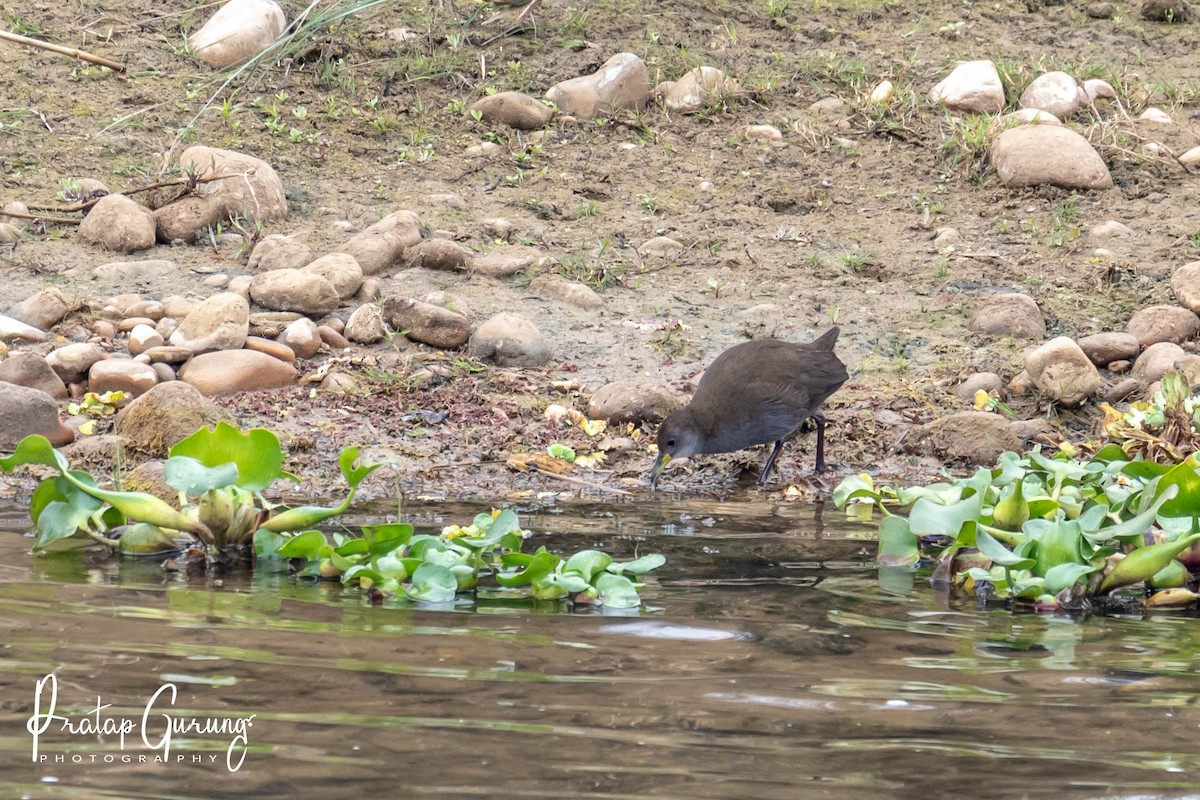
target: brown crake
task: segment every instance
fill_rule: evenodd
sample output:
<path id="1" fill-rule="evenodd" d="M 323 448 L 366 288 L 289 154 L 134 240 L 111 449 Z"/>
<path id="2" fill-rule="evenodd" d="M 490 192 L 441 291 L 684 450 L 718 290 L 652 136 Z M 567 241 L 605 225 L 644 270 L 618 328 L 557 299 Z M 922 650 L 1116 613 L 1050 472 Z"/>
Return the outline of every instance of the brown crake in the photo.
<path id="1" fill-rule="evenodd" d="M 774 443 L 757 483 L 764 484 L 785 441 L 798 431 L 807 418 L 816 421 L 816 473 L 824 472 L 824 418 L 820 406 L 849 378 L 845 366 L 833 351 L 840 331 L 836 325 L 811 342 L 798 344 L 772 338 L 758 339 L 738 344 L 721 353 L 702 375 L 690 404 L 666 417 L 657 435 L 659 453 L 651 472 L 651 487 L 655 487 L 667 461 L 697 454 L 732 452 L 759 444 Z"/>

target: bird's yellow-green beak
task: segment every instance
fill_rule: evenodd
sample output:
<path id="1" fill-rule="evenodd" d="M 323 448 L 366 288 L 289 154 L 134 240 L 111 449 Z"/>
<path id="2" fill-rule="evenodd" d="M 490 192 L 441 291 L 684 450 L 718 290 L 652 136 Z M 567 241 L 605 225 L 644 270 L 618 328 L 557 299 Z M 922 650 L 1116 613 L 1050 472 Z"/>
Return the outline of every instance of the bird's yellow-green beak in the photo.
<path id="1" fill-rule="evenodd" d="M 664 468 L 671 459 L 671 455 L 666 452 L 660 451 L 652 468 L 650 475 L 650 485 L 651 489 L 655 489 Z"/>

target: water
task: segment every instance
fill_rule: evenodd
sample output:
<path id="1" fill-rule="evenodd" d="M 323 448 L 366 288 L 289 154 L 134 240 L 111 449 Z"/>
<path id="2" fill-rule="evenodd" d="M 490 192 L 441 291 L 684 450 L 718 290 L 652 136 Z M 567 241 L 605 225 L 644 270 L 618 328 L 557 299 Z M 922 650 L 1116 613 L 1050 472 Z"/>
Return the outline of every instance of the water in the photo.
<path id="1" fill-rule="evenodd" d="M 162 572 L 155 563 L 107 562 L 88 555 L 31 558 L 22 508 L 0 510 L 0 604 L 0 797 L 59 798 L 389 797 L 602 798 L 1101 798 L 1200 797 L 1196 655 L 1200 645 L 1200 619 L 1177 615 L 1086 619 L 1025 615 L 952 604 L 900 575 L 878 582 L 869 529 L 842 524 L 838 513 L 816 506 L 695 503 L 572 507 L 522 514 L 538 540 L 559 551 L 597 545 L 620 557 L 659 550 L 670 560 L 643 595 L 652 610 L 632 615 L 468 603 L 437 611 L 394 603 L 373 607 L 336 584 L 297 583 L 285 575 L 227 576 L 223 584 Z M 77 725 L 102 702 L 101 718 L 140 724 L 148 701 L 164 684 L 177 687 L 175 704 L 160 694 L 143 730 L 156 746 L 166 733 L 163 715 L 226 727 L 219 733 L 175 733 L 164 764 L 133 729 L 127 736 L 47 731 L 39 740 L 42 763 L 33 763 L 28 723 L 39 678 L 57 675 L 57 712 Z M 428 528 L 473 517 L 480 507 L 440 507 L 415 513 Z M 250 714 L 246 748 L 229 745 Z"/>

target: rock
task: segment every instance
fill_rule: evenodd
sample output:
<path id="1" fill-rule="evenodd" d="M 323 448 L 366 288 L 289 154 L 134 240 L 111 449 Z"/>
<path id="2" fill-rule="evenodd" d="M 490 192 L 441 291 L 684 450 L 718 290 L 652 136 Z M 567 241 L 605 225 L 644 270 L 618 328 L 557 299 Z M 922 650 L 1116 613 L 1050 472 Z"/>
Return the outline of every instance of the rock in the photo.
<path id="1" fill-rule="evenodd" d="M 1035 440 L 1045 443 L 1055 443 L 1063 441 L 1063 437 L 1049 420 L 1044 417 L 1038 417 L 1033 419 L 1021 420 L 1011 420 L 1010 424 L 1014 433 L 1021 441 L 1023 446 Z"/>
<path id="2" fill-rule="evenodd" d="M 1081 107 L 1089 102 L 1085 91 L 1071 75 L 1060 71 L 1052 71 L 1041 75 L 1032 81 L 1021 94 L 1019 102 L 1022 108 L 1043 110 L 1054 115 L 1060 120 L 1069 118 Z"/>
<path id="3" fill-rule="evenodd" d="M 35 342 L 45 341 L 47 337 L 45 332 L 11 317 L 0 315 L 0 341 L 6 341 L 14 339 Z"/>
<path id="4" fill-rule="evenodd" d="M 364 344 L 373 344 L 381 341 L 387 337 L 387 328 L 384 321 L 381 308 L 377 304 L 368 303 L 360 306 L 352 313 L 346 324 L 344 335 L 349 341 Z"/>
<path id="5" fill-rule="evenodd" d="M 76 383 L 82 381 L 93 364 L 108 357 L 107 353 L 98 345 L 91 343 L 76 343 L 63 346 L 49 353 L 44 359 L 47 364 L 64 383 Z"/>
<path id="6" fill-rule="evenodd" d="M 542 296 L 582 309 L 592 311 L 601 309 L 604 303 L 601 297 L 593 290 L 584 284 L 570 281 L 558 275 L 546 274 L 537 276 L 530 284 L 529 290 Z"/>
<path id="7" fill-rule="evenodd" d="M 784 312 L 778 305 L 770 303 L 763 303 L 735 312 L 733 316 L 743 334 L 750 338 L 774 337 L 779 332 L 785 318 Z"/>
<path id="8" fill-rule="evenodd" d="M 136 450 L 157 457 L 165 457 L 172 446 L 205 427 L 215 427 L 219 421 L 235 423 L 230 413 L 208 399 L 195 387 L 186 383 L 174 381 L 157 385 L 122 409 L 116 416 L 114 430 L 129 439 Z"/>
<path id="9" fill-rule="evenodd" d="M 13 246 L 22 240 L 23 236 L 21 228 L 7 222 L 0 222 L 0 245 Z M 5 247 L 6 250 L 11 250 L 11 247 Z"/>
<path id="10" fill-rule="evenodd" d="M 1063 124 L 1059 118 L 1047 111 L 1031 108 L 1022 108 L 997 118 L 997 123 L 992 126 L 990 130 L 1002 130 L 1015 125 L 1037 124 L 1061 126 Z"/>
<path id="11" fill-rule="evenodd" d="M 197 31 L 189 37 L 189 44 L 194 55 L 213 67 L 226 67 L 240 63 L 256 55 L 269 46 L 281 35 L 287 23 L 286 16 L 275 0 L 229 0 Z"/>
<path id="12" fill-rule="evenodd" d="M 289 311 L 318 316 L 331 312 L 340 305 L 340 298 L 337 291 L 331 283 L 319 274 L 291 269 L 282 269 L 259 274 L 253 279 L 250 289 L 251 298 L 259 305 L 271 309 Z"/>
<path id="13" fill-rule="evenodd" d="M 1127 332 L 1135 337 L 1143 347 L 1160 342 L 1169 342 L 1180 343 L 1195 338 L 1200 332 L 1200 317 L 1189 309 L 1172 305 L 1158 305 L 1142 309 L 1136 312 L 1127 325 Z"/>
<path id="14" fill-rule="evenodd" d="M 202 301 L 179 325 L 176 331 L 169 338 L 170 344 L 179 347 L 185 347 L 198 354 L 216 350 L 237 350 L 242 348 L 249 331 L 249 305 L 244 297 L 233 293 L 221 293 Z"/>
<path id="15" fill-rule="evenodd" d="M 1106 81 L 1096 78 L 1084 80 L 1082 84 L 1082 88 L 1087 98 L 1088 104 L 1095 104 L 1099 101 L 1110 100 L 1114 100 L 1118 97 L 1115 89 Z"/>
<path id="16" fill-rule="evenodd" d="M 125 358 L 112 358 L 96 362 L 88 372 L 88 390 L 100 394 L 110 391 L 120 391 L 130 396 L 137 397 L 147 392 L 158 383 L 157 373 L 150 365 Z"/>
<path id="17" fill-rule="evenodd" d="M 379 301 L 382 296 L 383 284 L 381 280 L 377 278 L 365 278 L 363 282 L 355 296 L 358 301 L 363 303 Z"/>
<path id="18" fill-rule="evenodd" d="M 132 303 L 128 306 L 125 313 L 129 317 L 143 317 L 148 318 L 152 321 L 156 321 L 161 320 L 165 315 L 165 307 L 160 301 L 145 300 Z"/>
<path id="19" fill-rule="evenodd" d="M 148 348 L 141 354 L 152 364 L 163 363 L 169 364 L 176 363 L 183 363 L 195 354 L 189 348 L 165 345 Z"/>
<path id="20" fill-rule="evenodd" d="M 264 353 L 243 349 L 241 350 L 204 353 L 188 361 L 179 372 L 179 379 L 194 386 L 207 396 L 222 395 L 287 386 L 294 382 L 298 374 L 293 366 Z"/>
<path id="21" fill-rule="evenodd" d="M 175 241 L 194 242 L 210 228 L 238 217 L 244 224 L 255 220 L 268 221 L 285 217 L 288 209 L 282 182 L 273 168 L 266 161 L 237 152 L 203 146 L 191 146 L 180 157 L 180 167 L 201 177 L 232 176 L 199 184 L 195 193 L 154 211 L 158 240 L 167 243 Z"/>
<path id="22" fill-rule="evenodd" d="M 1069 337 L 1061 336 L 1047 342 L 1025 356 L 1025 367 L 1033 383 L 1045 394 L 1067 408 L 1078 406 L 1102 387 L 1099 372 L 1080 347 Z"/>
<path id="23" fill-rule="evenodd" d="M 21 229 L 25 228 L 30 220 L 18 215 L 30 215 L 29 207 L 21 201 L 14 200 L 6 203 L 0 211 L 0 224 L 8 225 L 17 229 Z"/>
<path id="24" fill-rule="evenodd" d="M 982 306 L 977 309 L 968 324 L 969 329 L 991 336 L 1010 336 L 1017 338 L 1040 340 L 1045 336 L 1045 323 L 1044 318 L 1036 302 L 1030 296 L 1019 293 L 1005 293 L 986 297 Z"/>
<path id="25" fill-rule="evenodd" d="M 1147 0 L 1142 4 L 1141 15 L 1146 20 L 1159 22 L 1178 23 L 1190 21 L 1194 16 L 1193 8 L 1184 0 Z"/>
<path id="26" fill-rule="evenodd" d="M 1200 314 L 1200 261 L 1193 261 L 1176 269 L 1171 278 L 1171 287 L 1178 301 L 1194 313 Z"/>
<path id="27" fill-rule="evenodd" d="M 277 341 L 255 336 L 250 336 L 246 338 L 245 349 L 262 353 L 289 364 L 293 364 L 296 359 L 296 352 L 285 344 Z"/>
<path id="28" fill-rule="evenodd" d="M 344 349 L 349 347 L 349 341 L 336 329 L 328 325 L 320 325 L 317 330 L 322 342 L 332 349 Z"/>
<path id="29" fill-rule="evenodd" d="M 305 244 L 292 236 L 280 234 L 272 234 L 262 239 L 254 248 L 248 260 L 248 268 L 257 272 L 263 272 L 286 268 L 298 269 L 313 261 L 314 255 L 311 249 Z"/>
<path id="30" fill-rule="evenodd" d="M 41 355 L 33 352 L 13 352 L 0 361 L 0 382 L 22 386 L 39 390 L 54 398 L 62 399 L 69 395 L 65 383 Z"/>
<path id="31" fill-rule="evenodd" d="M 850 107 L 841 97 L 831 96 L 816 101 L 809 105 L 808 110 L 820 116 L 833 117 L 840 117 L 845 116 L 850 113 Z"/>
<path id="32" fill-rule="evenodd" d="M 249 328 L 251 334 L 266 338 L 275 338 L 292 323 L 305 317 L 301 314 L 287 311 L 264 311 L 250 313 Z"/>
<path id="33" fill-rule="evenodd" d="M 333 253 L 312 261 L 302 268 L 303 272 L 315 274 L 325 278 L 334 288 L 340 299 L 345 300 L 355 295 L 360 289 L 364 280 L 362 269 L 354 257 L 344 253 Z"/>
<path id="34" fill-rule="evenodd" d="M 91 272 L 92 277 L 102 281 L 114 283 L 143 282 L 151 282 L 171 275 L 177 272 L 177 265 L 173 261 L 161 259 L 148 259 L 141 261 L 113 262 L 107 263 L 94 268 Z M 70 275 L 74 270 L 67 270 Z"/>
<path id="35" fill-rule="evenodd" d="M 494 363 L 499 366 L 532 367 L 542 366 L 553 357 L 553 352 L 534 323 L 516 313 L 501 312 L 494 315 L 479 326 L 471 336 L 470 345 L 470 354 L 477 359 Z"/>
<path id="36" fill-rule="evenodd" d="M 910 452 L 920 453 L 951 461 L 959 461 L 974 465 L 993 466 L 1001 454 L 1007 451 L 1018 451 L 1021 446 L 1020 438 L 1009 422 L 999 414 L 971 410 L 958 412 L 913 429 L 903 440 L 904 448 Z"/>
<path id="37" fill-rule="evenodd" d="M 1142 388 L 1142 382 L 1135 378 L 1130 377 L 1121 380 L 1106 391 L 1103 396 L 1105 401 L 1111 403 L 1122 402 L 1137 392 Z"/>
<path id="38" fill-rule="evenodd" d="M 503 125 L 519 130 L 535 130 L 544 127 L 551 119 L 553 112 L 549 107 L 532 97 L 517 91 L 505 91 L 479 99 L 469 106 L 469 111 L 481 113 L 480 120 L 490 125 Z"/>
<path id="39" fill-rule="evenodd" d="M 681 403 L 665 385 L 631 381 L 618 381 L 604 385 L 592 395 L 587 408 L 587 416 L 592 419 L 603 419 L 613 424 L 626 423 L 661 422 L 668 414 L 681 407 Z"/>
<path id="40" fill-rule="evenodd" d="M 646 64 L 635 53 L 623 52 L 613 56 L 591 75 L 574 78 L 554 85 L 544 95 L 564 113 L 587 119 L 603 116 L 620 109 L 640 109 L 649 102 L 650 88 Z"/>
<path id="41" fill-rule="evenodd" d="M 61 422 L 57 403 L 51 396 L 37 389 L 0 382 L 0 407 L 5 410 L 0 416 L 0 452 L 11 453 L 25 436 L 35 434 L 46 436 L 56 447 L 72 442 L 75 434 Z"/>
<path id="42" fill-rule="evenodd" d="M 1088 234 L 1089 238 L 1100 240 L 1105 240 L 1113 238 L 1129 236 L 1133 233 L 1132 229 L 1116 220 L 1108 220 L 1093 227 Z"/>
<path id="43" fill-rule="evenodd" d="M 313 357 L 319 350 L 322 343 L 316 323 L 307 317 L 303 317 L 292 322 L 280 333 L 276 340 L 293 350 L 297 358 L 309 359 Z"/>
<path id="44" fill-rule="evenodd" d="M 1172 124 L 1173 120 L 1167 112 L 1155 107 L 1146 108 L 1136 119 L 1158 124 Z"/>
<path id="45" fill-rule="evenodd" d="M 383 302 L 382 312 L 383 317 L 393 330 L 403 332 L 407 339 L 443 349 L 453 349 L 465 345 L 470 337 L 470 322 L 466 316 L 436 305 L 415 299 L 389 298 Z"/>
<path id="46" fill-rule="evenodd" d="M 1028 372 L 1024 369 L 1009 382 L 1008 389 L 1009 394 L 1015 396 L 1025 396 L 1031 393 L 1033 386 L 1032 380 Z"/>
<path id="47" fill-rule="evenodd" d="M 958 64 L 950 75 L 933 87 L 929 94 L 930 101 L 940 103 L 950 109 L 971 112 L 996 113 L 1004 109 L 1005 99 L 1003 86 L 995 66 L 991 60 L 977 60 Z"/>
<path id="48" fill-rule="evenodd" d="M 961 235 L 956 229 L 949 227 L 940 227 L 934 230 L 934 236 L 932 240 L 933 247 L 936 252 L 950 252 L 958 245 L 961 240 Z"/>
<path id="49" fill-rule="evenodd" d="M 1179 162 L 1187 166 L 1194 166 L 1200 163 L 1200 145 L 1189 149 L 1179 156 Z"/>
<path id="50" fill-rule="evenodd" d="M 747 139 L 760 139 L 772 142 L 782 142 L 784 138 L 782 131 L 778 128 L 772 125 L 766 124 L 754 124 L 745 126 L 742 130 L 743 137 Z"/>
<path id="51" fill-rule="evenodd" d="M 472 258 L 470 263 L 471 271 L 499 278 L 508 277 L 531 267 L 540 267 L 550 262 L 550 257 L 537 248 L 523 245 L 509 245 L 498 247 L 486 254 Z"/>
<path id="52" fill-rule="evenodd" d="M 48 330 L 63 320 L 72 308 L 60 289 L 53 287 L 47 287 L 8 309 L 9 315 L 18 320 L 41 330 Z"/>
<path id="53" fill-rule="evenodd" d="M 174 370 L 168 363 L 160 362 L 156 362 L 150 364 L 158 379 L 159 383 L 171 382 L 178 379 Z"/>
<path id="54" fill-rule="evenodd" d="M 464 155 L 470 158 L 478 158 L 495 156 L 501 153 L 503 149 L 499 144 L 489 141 L 485 141 L 470 146 L 465 149 Z"/>
<path id="55" fill-rule="evenodd" d="M 968 377 L 960 384 L 954 388 L 955 395 L 965 403 L 973 404 L 976 392 L 982 390 L 999 397 L 1003 392 L 1003 382 L 999 375 L 991 372 L 979 372 Z"/>
<path id="56" fill-rule="evenodd" d="M 685 249 L 682 243 L 674 239 L 662 235 L 648 240 L 638 247 L 638 253 L 646 257 L 672 258 L 680 253 Z"/>
<path id="57" fill-rule="evenodd" d="M 738 82 L 728 77 L 719 69 L 709 66 L 698 66 L 689 71 L 671 86 L 664 96 L 664 103 L 668 112 L 687 114 L 695 113 L 711 106 L 724 103 L 727 99 L 741 92 L 742 88 Z"/>
<path id="58" fill-rule="evenodd" d="M 400 263 L 407 249 L 421 242 L 420 222 L 416 212 L 401 210 L 390 214 L 351 238 L 340 247 L 338 251 L 354 256 L 365 275 L 376 275 Z"/>
<path id="59" fill-rule="evenodd" d="M 155 245 L 155 223 L 152 212 L 124 195 L 110 194 L 100 199 L 90 210 L 79 227 L 79 234 L 81 239 L 113 251 L 130 252 L 148 249 Z"/>
<path id="60" fill-rule="evenodd" d="M 1137 338 L 1129 333 L 1109 332 L 1102 332 L 1077 339 L 1077 344 L 1094 364 L 1098 366 L 1105 366 L 1115 361 L 1126 360 L 1132 360 L 1140 352 L 1141 346 Z"/>
<path id="61" fill-rule="evenodd" d="M 421 242 L 409 250 L 406 256 L 406 261 L 409 266 L 445 271 L 454 271 L 465 270 L 471 257 L 471 253 L 466 249 L 447 239 L 439 238 L 432 238 Z"/>
<path id="62" fill-rule="evenodd" d="M 993 140 L 990 159 L 1003 184 L 1010 187 L 1050 185 L 1068 189 L 1098 189 L 1112 187 L 1112 178 L 1103 160 L 1086 139 L 1068 128 L 1043 125 L 1027 125 L 1005 130 Z"/>
<path id="63" fill-rule="evenodd" d="M 164 346 L 164 339 L 155 328 L 148 325 L 141 324 L 136 326 L 131 330 L 127 344 L 129 350 L 134 356 L 143 353 L 149 349 Z"/>
<path id="64" fill-rule="evenodd" d="M 1137 379 L 1144 385 L 1161 379 L 1165 373 L 1175 370 L 1177 363 L 1187 354 L 1178 344 L 1171 342 L 1160 342 L 1146 347 L 1134 363 L 1132 370 L 1132 377 Z"/>

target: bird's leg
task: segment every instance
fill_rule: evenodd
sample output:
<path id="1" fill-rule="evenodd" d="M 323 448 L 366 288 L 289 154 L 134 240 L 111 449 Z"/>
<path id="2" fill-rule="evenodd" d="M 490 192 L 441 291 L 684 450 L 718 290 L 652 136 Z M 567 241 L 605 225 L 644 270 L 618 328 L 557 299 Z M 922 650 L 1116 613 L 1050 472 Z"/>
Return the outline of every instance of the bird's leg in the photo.
<path id="1" fill-rule="evenodd" d="M 816 444 L 815 473 L 820 474 L 825 471 L 824 452 L 824 438 L 825 418 L 822 413 L 818 412 L 811 415 L 816 424 Z"/>
<path id="2" fill-rule="evenodd" d="M 783 439 L 775 441 L 772 451 L 768 458 L 757 482 L 759 486 L 765 485 L 771 470 L 777 457 L 781 450 L 783 445 Z"/>

